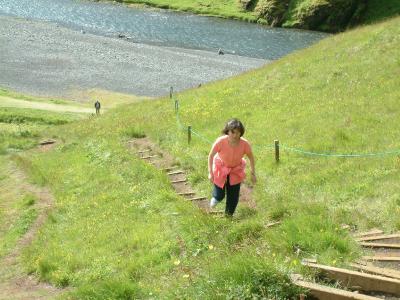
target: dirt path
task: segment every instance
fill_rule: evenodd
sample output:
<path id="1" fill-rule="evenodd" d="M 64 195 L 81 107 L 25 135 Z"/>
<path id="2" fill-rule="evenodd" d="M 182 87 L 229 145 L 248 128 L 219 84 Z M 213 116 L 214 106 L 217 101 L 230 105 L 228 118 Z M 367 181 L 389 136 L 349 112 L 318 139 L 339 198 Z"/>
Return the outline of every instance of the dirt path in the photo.
<path id="1" fill-rule="evenodd" d="M 0 96 L 0 107 L 7 107 L 24 108 L 44 110 L 60 112 L 84 113 L 94 113 L 94 109 L 74 106 L 47 103 L 45 102 L 38 102 L 16 99 L 4 96 Z"/>
<path id="2" fill-rule="evenodd" d="M 174 158 L 168 153 L 160 148 L 148 138 L 142 138 L 140 139 L 135 139 L 128 142 L 128 147 L 143 159 L 157 168 L 165 171 L 168 175 L 171 183 L 177 193 L 189 201 L 191 201 L 197 205 L 200 209 L 206 213 L 224 213 L 222 210 L 210 210 L 209 205 L 209 201 L 210 195 L 197 195 L 187 179 L 188 172 L 181 169 L 176 163 Z M 242 183 L 240 194 L 240 203 L 252 209 L 256 209 L 256 204 L 252 197 L 252 188 Z"/>
<path id="3" fill-rule="evenodd" d="M 39 229 L 41 228 L 47 218 L 48 213 L 52 208 L 54 201 L 53 197 L 49 191 L 45 188 L 35 186 L 30 184 L 26 176 L 14 163 L 10 161 L 9 166 L 9 174 L 15 183 L 15 187 L 24 192 L 33 194 L 38 199 L 34 205 L 38 215 L 36 220 L 30 227 L 28 231 L 21 237 L 11 252 L 0 260 L 0 299 L 17 299 L 21 300 L 44 299 L 53 299 L 63 291 L 50 285 L 38 282 L 33 276 L 27 276 L 24 271 L 20 261 L 20 257 L 22 250 L 32 242 Z"/>

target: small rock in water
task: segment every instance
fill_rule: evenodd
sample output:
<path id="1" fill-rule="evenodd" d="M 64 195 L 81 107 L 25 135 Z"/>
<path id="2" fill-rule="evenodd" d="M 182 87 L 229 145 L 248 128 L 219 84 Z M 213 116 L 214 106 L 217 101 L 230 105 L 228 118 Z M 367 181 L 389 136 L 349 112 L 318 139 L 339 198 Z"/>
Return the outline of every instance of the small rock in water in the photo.
<path id="1" fill-rule="evenodd" d="M 224 55 L 224 53 L 221 48 L 219 48 L 218 53 L 218 55 Z"/>

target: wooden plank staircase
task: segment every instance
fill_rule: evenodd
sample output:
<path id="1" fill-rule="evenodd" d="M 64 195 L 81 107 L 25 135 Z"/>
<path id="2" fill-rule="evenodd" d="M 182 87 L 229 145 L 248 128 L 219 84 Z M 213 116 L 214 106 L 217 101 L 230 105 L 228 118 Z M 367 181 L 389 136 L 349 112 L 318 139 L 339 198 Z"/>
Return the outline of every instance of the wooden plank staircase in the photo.
<path id="1" fill-rule="evenodd" d="M 192 202 L 200 208 L 204 212 L 213 215 L 221 215 L 225 212 L 221 210 L 211 210 L 209 207 L 209 201 L 208 197 L 196 195 L 196 193 L 192 188 L 187 178 L 185 171 L 181 169 L 178 165 L 174 163 L 174 159 L 164 152 L 163 152 L 155 147 L 157 146 L 144 139 L 140 140 L 134 140 L 128 142 L 128 147 L 135 151 L 136 155 L 148 163 L 167 174 L 171 184 L 179 196 L 180 196 L 186 200 Z"/>
<path id="2" fill-rule="evenodd" d="M 334 266 L 330 266 L 319 264 L 314 260 L 303 260 L 302 265 L 313 270 L 331 282 L 335 282 L 334 286 L 329 286 L 316 282 L 307 281 L 299 275 L 294 275 L 292 278 L 293 283 L 308 290 L 308 296 L 304 299 L 310 299 L 333 300 L 337 300 L 358 299 L 362 300 L 383 299 L 400 299 L 400 264 L 392 264 L 400 260 L 400 234 L 396 233 L 390 234 L 384 234 L 382 230 L 375 229 L 368 232 L 354 234 L 353 236 L 360 246 L 366 249 L 373 252 L 373 255 L 363 256 L 361 261 L 349 264 L 348 268 L 341 268 Z M 391 267 L 384 267 L 375 264 L 381 263 L 392 262 Z"/>

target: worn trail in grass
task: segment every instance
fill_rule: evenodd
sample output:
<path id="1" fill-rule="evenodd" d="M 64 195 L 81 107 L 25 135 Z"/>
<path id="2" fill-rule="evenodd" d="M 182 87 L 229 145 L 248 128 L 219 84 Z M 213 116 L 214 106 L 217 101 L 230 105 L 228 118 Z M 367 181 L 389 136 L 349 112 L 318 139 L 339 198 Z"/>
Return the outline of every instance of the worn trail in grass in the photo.
<path id="1" fill-rule="evenodd" d="M 39 283 L 36 278 L 27 275 L 21 263 L 20 258 L 21 254 L 25 247 L 31 243 L 38 231 L 46 220 L 48 211 L 52 208 L 54 201 L 53 197 L 48 190 L 31 184 L 25 175 L 12 160 L 7 160 L 1 159 L 2 177 L 0 184 L 1 199 L 0 215 L 6 215 L 5 221 L 0 228 L 0 235 L 1 239 L 0 246 L 0 299 L 10 299 L 11 294 L 13 299 L 53 299 L 56 295 L 60 294 L 61 290 L 44 283 Z"/>

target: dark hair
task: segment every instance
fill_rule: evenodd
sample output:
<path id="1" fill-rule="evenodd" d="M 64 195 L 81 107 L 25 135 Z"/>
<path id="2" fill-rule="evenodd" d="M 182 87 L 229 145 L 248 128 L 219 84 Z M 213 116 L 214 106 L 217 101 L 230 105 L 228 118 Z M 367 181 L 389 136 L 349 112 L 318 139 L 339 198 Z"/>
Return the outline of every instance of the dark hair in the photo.
<path id="1" fill-rule="evenodd" d="M 243 136 L 245 132 L 245 129 L 243 125 L 240 120 L 239 120 L 235 118 L 227 121 L 223 130 L 222 129 L 222 133 L 227 135 L 229 131 L 232 131 L 236 129 L 239 130 L 240 134 L 240 136 Z"/>

